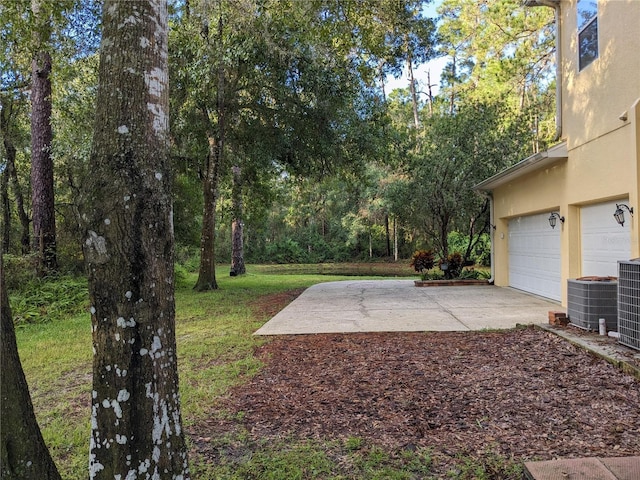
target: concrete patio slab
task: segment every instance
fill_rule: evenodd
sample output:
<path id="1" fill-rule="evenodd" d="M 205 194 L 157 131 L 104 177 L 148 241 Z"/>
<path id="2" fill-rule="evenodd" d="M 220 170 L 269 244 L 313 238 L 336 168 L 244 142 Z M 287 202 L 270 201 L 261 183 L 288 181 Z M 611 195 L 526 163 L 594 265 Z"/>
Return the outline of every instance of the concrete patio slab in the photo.
<path id="1" fill-rule="evenodd" d="M 640 479 L 640 456 L 635 456 L 633 457 L 624 457 L 600 458 L 600 460 L 607 469 L 619 480 L 635 480 Z"/>
<path id="2" fill-rule="evenodd" d="M 525 462 L 525 477 L 530 480 L 553 480 L 560 479 L 591 480 L 638 480 L 640 476 L 640 457 L 630 457 L 598 458 L 593 457 L 572 459 L 563 459 L 535 462 Z"/>
<path id="3" fill-rule="evenodd" d="M 254 334 L 262 335 L 402 331 L 459 331 L 512 328 L 519 324 L 539 324 L 547 321 L 548 311 L 559 309 L 558 303 L 511 289 L 487 285 L 477 286 L 461 286 L 415 287 L 413 280 L 351 280 L 318 284 L 309 288 L 262 327 Z"/>

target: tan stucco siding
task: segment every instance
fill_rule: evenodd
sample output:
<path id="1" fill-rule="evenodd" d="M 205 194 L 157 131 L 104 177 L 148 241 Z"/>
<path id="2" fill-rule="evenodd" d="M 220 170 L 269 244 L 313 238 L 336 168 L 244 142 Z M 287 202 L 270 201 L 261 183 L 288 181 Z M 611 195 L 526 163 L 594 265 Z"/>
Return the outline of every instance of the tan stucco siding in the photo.
<path id="1" fill-rule="evenodd" d="M 566 204 L 566 178 L 567 160 L 562 160 L 548 167 L 519 178 L 495 189 L 493 193 L 494 203 L 494 219 L 496 226 L 494 233 L 494 281 L 497 286 L 509 286 L 509 238 L 508 223 L 510 219 L 545 212 L 557 211 L 561 205 Z"/>
<path id="2" fill-rule="evenodd" d="M 560 204 L 564 202 L 567 161 L 561 161 L 547 168 L 537 171 L 501 186 L 494 191 L 494 214 L 496 218 L 508 220 L 519 216 L 537 213 L 557 208 Z"/>
<path id="3" fill-rule="evenodd" d="M 509 240 L 508 223 L 510 219 L 545 212 L 558 211 L 565 219 L 565 223 L 556 227 L 561 229 L 561 267 L 563 304 L 566 304 L 566 279 L 582 276 L 580 210 L 582 206 L 614 200 L 624 201 L 635 207 L 635 217 L 628 216 L 632 233 L 631 244 L 632 256 L 640 257 L 638 242 L 638 221 L 640 214 L 638 207 L 638 191 L 640 148 L 637 141 L 640 136 L 640 101 L 629 111 L 634 114 L 632 119 L 616 130 L 569 151 L 569 159 L 556 162 L 552 165 L 520 177 L 494 189 L 493 194 L 494 202 L 493 209 L 496 228 L 494 232 L 494 281 L 499 286 L 509 286 Z"/>
<path id="4" fill-rule="evenodd" d="M 635 215 L 632 221 L 632 225 L 631 248 L 632 258 L 640 258 L 640 96 L 629 111 L 631 127 L 634 137 L 632 141 L 636 151 L 632 154 L 629 169 L 629 177 L 634 184 L 632 184 L 629 193 L 629 199 L 630 203 L 635 209 Z"/>
<path id="5" fill-rule="evenodd" d="M 578 70 L 577 25 L 576 0 L 562 3 L 562 29 L 563 125 L 563 136 L 566 140 L 569 150 L 608 133 L 620 127 L 624 123 L 619 118 L 640 95 L 640 64 L 638 57 L 640 50 L 640 0 L 628 0 L 598 1 L 598 37 L 599 55 L 597 59 L 581 71 Z"/>
<path id="6" fill-rule="evenodd" d="M 628 121 L 624 126 L 602 137 L 579 146 L 569 151 L 570 163 L 565 182 L 567 204 L 587 204 L 612 199 L 617 199 L 628 197 L 631 192 L 637 189 L 637 183 L 634 177 L 630 172 L 634 169 L 636 154 L 635 136 L 631 125 Z"/>
<path id="7" fill-rule="evenodd" d="M 494 282 L 500 286 L 509 286 L 509 219 L 555 211 L 565 217 L 565 222 L 556 226 L 560 231 L 561 294 L 563 306 L 567 301 L 567 279 L 589 274 L 583 273 L 581 213 L 585 216 L 585 231 L 593 228 L 593 212 L 598 211 L 598 222 L 614 222 L 603 209 L 585 206 L 602 204 L 613 215 L 616 203 L 624 203 L 634 208 L 634 215 L 626 214 L 625 226 L 630 232 L 631 258 L 640 258 L 640 37 L 640 0 L 598 0 L 598 58 L 580 72 L 578 66 L 577 0 L 561 0 L 561 33 L 562 133 L 560 139 L 566 147 L 567 158 L 550 163 L 540 160 L 540 168 L 533 170 L 536 164 L 525 160 L 503 177 L 498 176 L 486 184 L 493 198 L 493 212 Z M 550 150 L 546 158 L 552 160 L 559 157 L 558 151 Z M 588 247 L 593 258 L 594 252 L 592 242 Z M 603 224 L 605 231 L 609 224 Z M 613 223 L 613 229 L 620 227 Z"/>

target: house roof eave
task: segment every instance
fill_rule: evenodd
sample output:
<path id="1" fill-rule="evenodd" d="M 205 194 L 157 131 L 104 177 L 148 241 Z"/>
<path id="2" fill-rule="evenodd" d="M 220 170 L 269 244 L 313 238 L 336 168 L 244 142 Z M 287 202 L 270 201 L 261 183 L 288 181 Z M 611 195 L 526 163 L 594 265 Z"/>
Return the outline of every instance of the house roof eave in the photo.
<path id="1" fill-rule="evenodd" d="M 539 152 L 524 159 L 512 166 L 485 180 L 474 186 L 472 190 L 479 191 L 490 191 L 522 176 L 568 158 L 568 152 L 566 142 L 562 142 L 557 144 L 545 151 Z"/>
<path id="2" fill-rule="evenodd" d="M 522 5 L 526 7 L 546 6 L 554 8 L 555 7 L 559 5 L 560 1 L 561 0 L 522 0 Z"/>

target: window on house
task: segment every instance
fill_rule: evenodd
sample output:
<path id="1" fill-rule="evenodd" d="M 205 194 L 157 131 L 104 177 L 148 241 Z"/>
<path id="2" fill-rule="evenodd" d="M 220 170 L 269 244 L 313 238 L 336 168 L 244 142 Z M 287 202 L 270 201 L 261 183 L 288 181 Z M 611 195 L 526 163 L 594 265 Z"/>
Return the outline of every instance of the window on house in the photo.
<path id="1" fill-rule="evenodd" d="M 578 41 L 579 69 L 581 70 L 593 62 L 598 56 L 598 37 L 597 14 L 597 0 L 578 0 L 577 8 L 578 20 Z"/>

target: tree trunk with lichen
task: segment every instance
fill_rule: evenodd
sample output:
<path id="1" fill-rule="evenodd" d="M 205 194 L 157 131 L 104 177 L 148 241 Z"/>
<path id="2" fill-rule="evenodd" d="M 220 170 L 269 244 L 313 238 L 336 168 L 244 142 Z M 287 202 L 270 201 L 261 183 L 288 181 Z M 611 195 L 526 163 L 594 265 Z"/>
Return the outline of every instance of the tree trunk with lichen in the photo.
<path id="1" fill-rule="evenodd" d="M 45 444 L 35 416 L 26 380 L 19 357 L 11 312 L 4 280 L 4 270 L 0 253 L 0 314 L 1 318 L 0 337 L 1 348 L 0 403 L 0 477 L 4 480 L 60 480 L 60 476 Z"/>
<path id="2" fill-rule="evenodd" d="M 108 0 L 104 3 L 97 106 L 91 161 L 92 174 L 82 202 L 85 236 L 83 247 L 88 274 L 94 351 L 90 451 L 90 479 L 189 478 L 187 454 L 180 413 L 175 332 L 174 251 L 168 136 L 167 0 L 132 1 Z"/>

